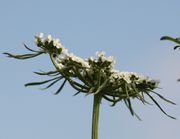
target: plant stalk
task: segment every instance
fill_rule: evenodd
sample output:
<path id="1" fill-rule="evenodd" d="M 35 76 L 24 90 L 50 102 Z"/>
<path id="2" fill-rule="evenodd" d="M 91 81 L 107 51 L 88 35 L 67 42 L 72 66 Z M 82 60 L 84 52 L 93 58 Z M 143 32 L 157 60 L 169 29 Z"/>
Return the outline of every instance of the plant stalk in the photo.
<path id="1" fill-rule="evenodd" d="M 91 139 L 98 139 L 98 126 L 99 116 L 99 112 L 101 100 L 102 97 L 98 94 L 96 94 L 94 95 L 93 106 L 92 121 L 92 135 Z"/>

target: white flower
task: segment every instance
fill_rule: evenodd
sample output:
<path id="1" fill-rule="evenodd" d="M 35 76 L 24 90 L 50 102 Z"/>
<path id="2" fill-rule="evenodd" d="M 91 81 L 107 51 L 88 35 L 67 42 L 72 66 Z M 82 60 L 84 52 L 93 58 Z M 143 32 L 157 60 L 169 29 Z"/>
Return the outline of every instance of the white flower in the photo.
<path id="1" fill-rule="evenodd" d="M 59 41 L 59 39 L 53 39 L 52 42 L 53 40 L 53 45 L 58 49 L 62 48 L 62 45 Z"/>
<path id="2" fill-rule="evenodd" d="M 69 59 L 70 58 L 75 62 L 76 62 L 82 65 L 83 67 L 90 68 L 90 64 L 89 66 L 88 62 L 81 58 L 77 56 L 76 56 L 72 53 L 70 53 L 69 55 Z"/>
<path id="3" fill-rule="evenodd" d="M 35 43 L 38 44 L 38 38 L 35 38 Z"/>
<path id="4" fill-rule="evenodd" d="M 138 85 L 139 84 L 145 84 L 149 86 L 151 88 L 157 88 L 159 84 L 160 81 L 158 80 L 153 80 L 148 77 L 149 76 L 144 76 L 134 72 L 119 72 L 115 70 L 111 70 L 112 72 L 111 77 L 110 75 L 109 81 L 115 85 L 120 83 L 121 85 L 121 79 L 123 79 L 127 83 L 129 84 L 134 83 Z M 129 89 L 131 89 L 130 87 Z"/>
<path id="5" fill-rule="evenodd" d="M 55 45 L 56 48 L 59 49 L 61 48 L 61 45 Z"/>
<path id="6" fill-rule="evenodd" d="M 36 35 L 35 34 L 36 38 L 38 38 L 42 39 L 44 35 L 43 33 L 40 33 Z"/>
<path id="7" fill-rule="evenodd" d="M 85 61 L 79 57 L 78 57 L 74 55 L 75 56 L 71 57 L 73 61 L 75 61 L 79 63 L 81 63 Z"/>
<path id="8" fill-rule="evenodd" d="M 59 39 L 53 39 L 53 45 L 55 46 L 59 45 Z"/>
<path id="9" fill-rule="evenodd" d="M 97 57 L 102 57 L 106 54 L 105 53 L 104 51 L 100 52 L 97 51 L 96 54 Z"/>
<path id="10" fill-rule="evenodd" d="M 113 62 L 114 60 L 113 56 L 109 56 L 107 59 L 107 61 Z"/>
<path id="11" fill-rule="evenodd" d="M 90 59 L 90 61 L 94 61 L 94 58 L 92 56 L 88 59 Z"/>
<path id="12" fill-rule="evenodd" d="M 106 60 L 114 64 L 115 64 L 115 61 L 113 56 L 108 56 L 110 57 L 105 58 Z"/>
<path id="13" fill-rule="evenodd" d="M 67 56 L 69 55 L 68 50 L 69 49 L 67 49 L 62 46 L 61 45 L 62 51 L 61 53 Z"/>
<path id="14" fill-rule="evenodd" d="M 47 40 L 49 43 L 53 40 L 52 36 L 50 35 L 48 35 Z"/>
<path id="15" fill-rule="evenodd" d="M 44 34 L 41 32 L 38 36 L 39 38 L 43 38 Z"/>
<path id="16" fill-rule="evenodd" d="M 119 77 L 123 79 L 128 83 L 131 83 L 131 79 L 130 79 L 132 75 L 131 73 L 127 72 L 119 72 Z"/>
<path id="17" fill-rule="evenodd" d="M 39 42 L 39 41 L 43 42 L 43 38 L 44 34 L 42 33 L 38 33 L 40 34 L 35 35 L 35 43 L 38 44 Z"/>
<path id="18" fill-rule="evenodd" d="M 55 39 L 49 34 L 46 39 L 43 39 L 43 35 L 45 34 L 41 33 L 35 37 L 35 43 L 37 44 L 39 40 L 43 43 L 45 44 L 45 42 L 51 43 L 52 41 L 53 45 L 54 46 L 58 49 L 62 48 L 63 49 L 64 48 L 60 42 L 60 40 L 59 39 Z"/>
<path id="19" fill-rule="evenodd" d="M 58 67 L 60 69 L 64 68 L 64 66 L 61 62 L 60 64 L 59 62 Z"/>
<path id="20" fill-rule="evenodd" d="M 120 71 L 115 69 L 111 69 L 112 74 L 113 73 L 120 72 Z"/>
<path id="21" fill-rule="evenodd" d="M 109 62 L 113 64 L 115 63 L 114 57 L 113 56 L 105 57 L 105 52 L 104 51 L 100 52 L 97 51 L 96 53 L 97 59 L 92 60 L 95 62 L 97 62 L 100 58 L 101 62 Z M 111 66 L 113 66 L 112 64 Z"/>

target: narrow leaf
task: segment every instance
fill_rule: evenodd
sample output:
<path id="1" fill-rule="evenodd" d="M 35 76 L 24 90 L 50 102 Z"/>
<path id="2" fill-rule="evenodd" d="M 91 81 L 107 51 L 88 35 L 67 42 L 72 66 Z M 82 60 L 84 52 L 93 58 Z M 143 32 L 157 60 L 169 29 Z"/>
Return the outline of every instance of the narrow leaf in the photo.
<path id="1" fill-rule="evenodd" d="M 140 117 L 133 111 L 133 114 L 135 114 L 131 116 L 135 116 L 139 121 L 142 121 Z M 130 108 L 125 98 L 124 100 L 125 104 L 130 111 Z M 133 109 L 132 108 L 132 110 L 133 110 Z"/>
<path id="2" fill-rule="evenodd" d="M 133 111 L 130 99 L 128 98 L 127 100 L 129 108 L 130 111 L 133 116 L 134 116 L 134 111 Z"/>
<path id="3" fill-rule="evenodd" d="M 23 44 L 26 49 L 32 52 L 40 52 L 29 48 L 26 44 Z"/>
<path id="4" fill-rule="evenodd" d="M 163 36 L 163 38 L 162 36 L 160 40 L 167 40 L 180 44 L 180 40 L 179 42 L 177 38 L 175 38 L 167 36 Z"/>
<path id="5" fill-rule="evenodd" d="M 68 81 L 77 86 L 81 88 L 82 89 L 87 89 L 88 90 L 90 88 L 86 87 L 88 86 L 82 85 L 79 83 L 69 78 L 69 80 Z"/>
<path id="6" fill-rule="evenodd" d="M 81 81 L 85 84 L 88 84 L 88 86 L 92 86 L 81 74 L 79 70 L 80 69 L 78 69 L 74 67 L 73 69 L 76 74 Z"/>
<path id="7" fill-rule="evenodd" d="M 59 72 L 57 71 L 50 71 L 48 72 L 34 72 L 35 74 L 40 75 L 50 75 L 55 76 L 59 74 Z"/>
<path id="8" fill-rule="evenodd" d="M 73 95 L 74 96 L 78 95 L 80 92 L 79 90 L 78 92 Z"/>
<path id="9" fill-rule="evenodd" d="M 106 99 L 106 100 L 111 102 L 114 103 L 114 99 L 112 99 L 110 98 L 105 95 L 103 95 L 103 98 Z"/>
<path id="10" fill-rule="evenodd" d="M 48 89 L 49 88 L 62 79 L 64 78 L 62 76 L 60 77 L 56 80 L 48 85 L 47 87 L 43 88 L 43 90 Z"/>
<path id="11" fill-rule="evenodd" d="M 25 87 L 29 86 L 40 85 L 47 83 L 54 80 L 58 79 L 60 77 L 57 77 L 49 80 L 47 80 L 40 82 L 33 82 L 25 84 Z"/>
<path id="12" fill-rule="evenodd" d="M 66 81 L 66 78 L 60 87 L 54 94 L 55 95 L 59 94 L 61 90 L 62 90 L 67 80 Z"/>
<path id="13" fill-rule="evenodd" d="M 167 99 L 158 93 L 157 93 L 153 91 L 150 91 L 155 94 L 165 101 L 174 105 L 175 105 L 177 104 Z"/>
<path id="14" fill-rule="evenodd" d="M 80 87 L 74 84 L 72 80 L 70 79 L 68 79 L 68 80 L 70 84 L 74 89 L 79 91 L 82 92 L 86 93 L 90 91 L 87 90 L 84 90 Z"/>
<path id="15" fill-rule="evenodd" d="M 151 99 L 157 106 L 165 115 L 173 119 L 177 119 L 169 115 L 165 112 L 154 98 L 148 93 L 147 94 Z"/>
<path id="16" fill-rule="evenodd" d="M 18 55 L 14 55 L 9 53 L 2 53 L 4 54 L 11 58 L 20 59 L 20 60 L 32 58 L 38 56 L 42 54 L 44 52 L 37 52 L 39 53 L 31 54 Z"/>
<path id="17" fill-rule="evenodd" d="M 176 46 L 174 48 L 175 51 L 178 47 L 180 50 L 180 45 Z"/>

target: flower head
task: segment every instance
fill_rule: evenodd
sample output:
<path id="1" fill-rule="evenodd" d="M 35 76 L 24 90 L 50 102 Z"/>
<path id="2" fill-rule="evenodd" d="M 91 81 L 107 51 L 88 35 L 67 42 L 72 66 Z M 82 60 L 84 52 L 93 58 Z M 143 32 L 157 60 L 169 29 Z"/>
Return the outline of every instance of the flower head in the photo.
<path id="1" fill-rule="evenodd" d="M 46 38 L 45 38 L 43 33 L 41 33 L 35 36 L 35 42 L 37 46 L 50 53 L 53 53 L 60 54 L 61 52 L 64 48 L 60 42 L 60 40 L 58 39 L 53 38 L 52 35 L 49 34 Z"/>
<path id="2" fill-rule="evenodd" d="M 67 80 L 71 86 L 77 91 L 82 93 L 89 94 L 97 95 L 106 100 L 112 103 L 112 107 L 118 102 L 123 101 L 130 111 L 132 115 L 136 115 L 132 109 L 131 103 L 131 99 L 135 99 L 135 98 L 139 100 L 143 103 L 149 104 L 145 99 L 145 95 L 149 96 L 152 101 L 158 106 L 163 113 L 172 118 L 173 118 L 163 111 L 163 110 L 157 102 L 151 95 L 152 92 L 162 99 L 174 105 L 174 103 L 166 99 L 162 96 L 154 91 L 157 87 L 158 89 L 159 82 L 158 80 L 154 80 L 146 76 L 133 72 L 121 71 L 114 69 L 115 60 L 112 56 L 106 57 L 104 52 L 96 52 L 96 57 L 91 57 L 87 59 L 84 59 L 75 55 L 71 53 L 60 43 L 59 39 L 56 39 L 49 35 L 46 37 L 44 37 L 43 32 L 35 36 L 35 40 L 36 44 L 40 49 L 39 51 L 35 51 L 25 46 L 29 51 L 35 52 L 32 54 L 18 55 L 14 55 L 6 53 L 9 57 L 20 59 L 25 59 L 32 58 L 44 53 L 48 53 L 50 56 L 52 62 L 55 67 L 56 71 L 52 71 L 45 73 L 40 73 L 36 72 L 37 74 L 42 75 L 49 75 L 52 79 L 43 82 L 33 83 L 26 84 L 26 86 L 36 85 L 40 85 L 53 81 L 46 88 L 46 89 L 50 87 L 62 79 L 64 79 L 64 81 L 60 87 L 55 94 L 58 94 L 62 89 Z"/>

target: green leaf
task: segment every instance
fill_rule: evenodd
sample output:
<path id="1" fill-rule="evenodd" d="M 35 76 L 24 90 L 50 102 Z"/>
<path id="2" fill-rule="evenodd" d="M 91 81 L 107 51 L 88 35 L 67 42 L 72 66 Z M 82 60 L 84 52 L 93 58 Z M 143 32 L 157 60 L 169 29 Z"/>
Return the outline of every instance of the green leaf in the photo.
<path id="1" fill-rule="evenodd" d="M 29 48 L 26 44 L 23 44 L 26 49 L 32 52 L 38 52 L 40 51 L 33 50 Z"/>
<path id="2" fill-rule="evenodd" d="M 147 94 L 151 99 L 157 106 L 165 115 L 173 119 L 177 119 L 176 118 L 169 115 L 165 112 L 154 98 L 148 93 Z"/>
<path id="3" fill-rule="evenodd" d="M 134 116 L 134 111 L 133 111 L 130 99 L 128 98 L 127 100 L 129 108 L 130 111 L 133 116 Z"/>
<path id="4" fill-rule="evenodd" d="M 125 104 L 130 111 L 132 115 L 132 116 L 135 116 L 139 121 L 142 121 L 141 118 L 135 113 L 131 106 L 131 110 L 130 110 L 130 106 L 131 104 L 129 105 L 129 103 L 126 101 L 126 99 L 124 99 Z M 133 111 L 131 112 L 131 111 Z M 133 114 L 132 113 L 133 112 Z"/>
<path id="5" fill-rule="evenodd" d="M 40 82 L 33 82 L 25 84 L 25 87 L 29 86 L 40 85 L 44 84 L 49 82 L 60 78 L 61 77 L 57 77 L 49 80 L 47 80 Z"/>
<path id="6" fill-rule="evenodd" d="M 151 104 L 146 100 L 145 99 L 141 94 L 137 94 L 137 99 L 138 99 L 145 105 L 146 104 L 151 105 L 153 104 Z"/>
<path id="7" fill-rule="evenodd" d="M 180 41 L 176 38 L 171 37 L 167 36 L 163 36 L 163 38 L 162 36 L 160 40 L 167 40 L 180 44 Z"/>
<path id="8" fill-rule="evenodd" d="M 71 80 L 72 83 L 77 86 L 81 88 L 82 89 L 88 89 L 86 90 L 90 89 L 85 85 L 82 85 L 79 83 L 75 81 Z"/>
<path id="9" fill-rule="evenodd" d="M 54 94 L 55 95 L 59 94 L 61 90 L 62 90 L 67 80 L 66 81 L 66 78 L 60 87 Z"/>
<path id="10" fill-rule="evenodd" d="M 83 87 L 83 85 L 81 85 L 70 79 L 70 78 L 67 78 L 68 81 L 72 87 L 76 90 L 81 92 L 88 93 L 89 92 L 89 90 L 85 90 L 85 88 Z M 79 85 L 80 85 L 80 86 Z M 83 87 L 83 88 L 82 87 Z"/>
<path id="11" fill-rule="evenodd" d="M 78 92 L 73 95 L 74 96 L 78 95 L 80 92 L 79 90 Z"/>
<path id="12" fill-rule="evenodd" d="M 117 102 L 118 102 L 123 99 L 119 98 L 114 98 L 116 97 L 111 98 L 105 95 L 101 96 L 106 100 L 112 103 L 111 107 L 112 106 L 115 106 Z"/>
<path id="13" fill-rule="evenodd" d="M 43 72 L 34 72 L 35 74 L 40 75 L 47 75 L 54 76 L 59 75 L 59 72 L 57 71 L 53 71 L 45 72 L 41 71 Z"/>
<path id="14" fill-rule="evenodd" d="M 19 59 L 20 60 L 29 59 L 40 55 L 44 53 L 45 52 L 40 52 L 32 54 L 27 54 L 19 55 L 15 55 L 8 53 L 4 52 L 6 53 L 2 53 L 4 54 L 11 58 Z"/>
<path id="15" fill-rule="evenodd" d="M 180 45 L 176 46 L 174 48 L 175 51 L 178 47 L 180 50 Z"/>
<path id="16" fill-rule="evenodd" d="M 175 105 L 177 104 L 167 99 L 158 93 L 154 91 L 150 91 L 155 94 L 165 101 L 174 105 Z"/>
<path id="17" fill-rule="evenodd" d="M 62 79 L 64 78 L 62 76 L 56 80 L 47 86 L 48 87 L 43 88 L 43 90 L 48 89 L 49 88 Z"/>

